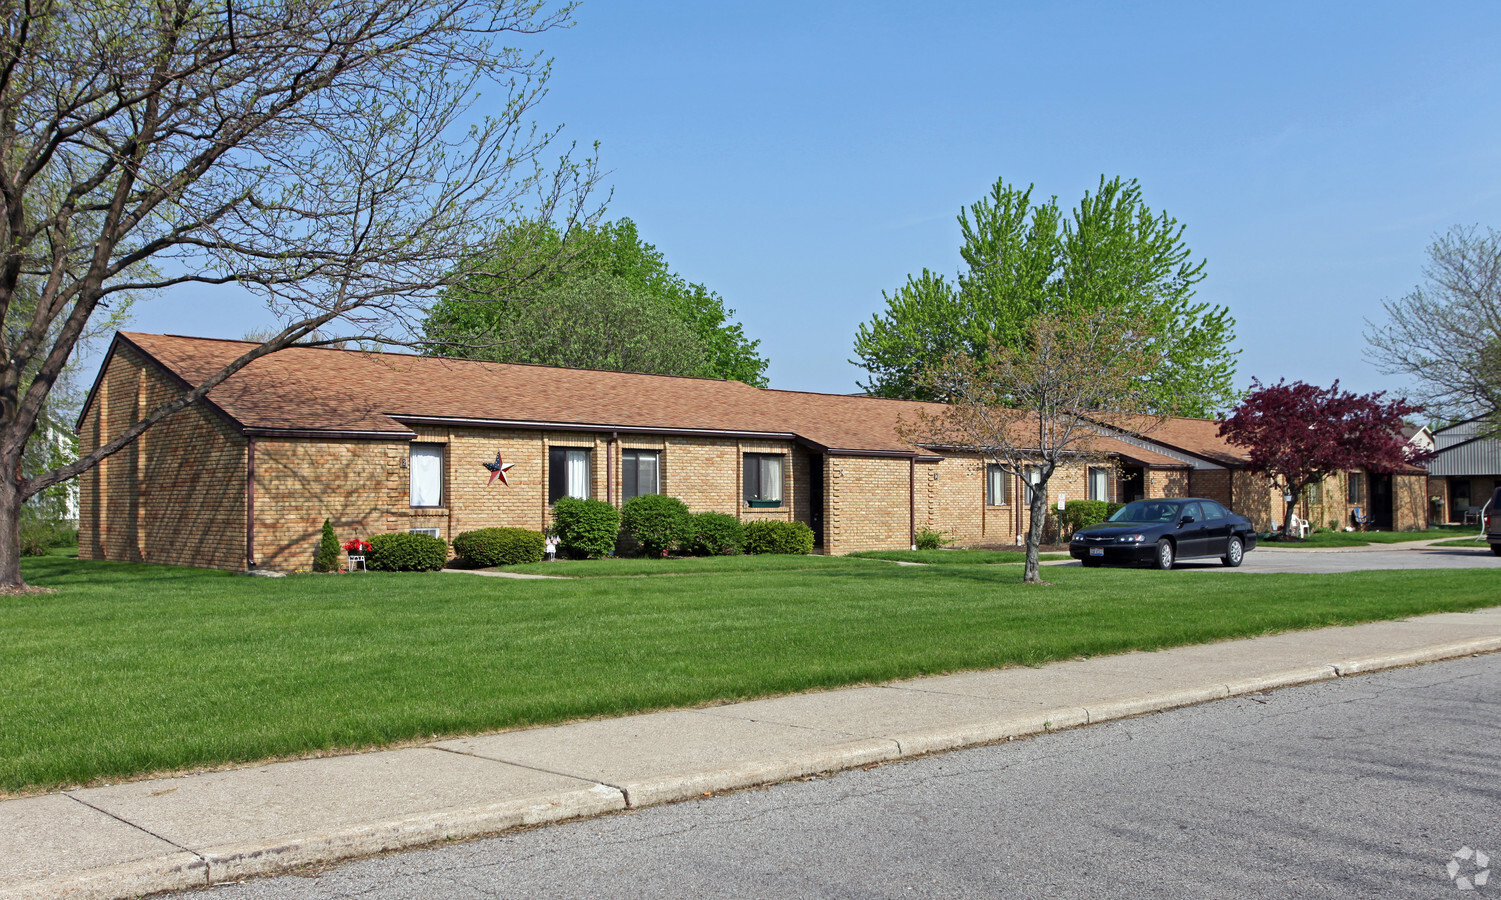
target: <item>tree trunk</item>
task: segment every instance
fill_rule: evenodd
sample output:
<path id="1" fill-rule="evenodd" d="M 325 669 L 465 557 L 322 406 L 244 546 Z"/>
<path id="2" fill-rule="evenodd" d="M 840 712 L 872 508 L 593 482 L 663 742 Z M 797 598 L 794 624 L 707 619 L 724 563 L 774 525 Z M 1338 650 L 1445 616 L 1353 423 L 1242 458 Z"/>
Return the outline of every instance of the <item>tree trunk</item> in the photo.
<path id="1" fill-rule="evenodd" d="M 12 481 L 0 477 L 0 588 L 25 587 L 20 568 L 19 526 L 23 501 L 20 491 Z"/>
<path id="2" fill-rule="evenodd" d="M 1283 540 L 1292 540 L 1291 526 L 1292 520 L 1295 515 L 1297 504 L 1301 498 L 1303 487 L 1289 487 L 1287 494 L 1290 498 L 1286 504 L 1282 529 Z"/>
<path id="3" fill-rule="evenodd" d="M 1039 550 L 1044 528 L 1046 513 L 1046 482 L 1042 482 L 1031 489 L 1029 502 L 1030 522 L 1026 537 L 1024 576 L 1024 583 L 1033 584 L 1043 584 L 1040 575 Z"/>

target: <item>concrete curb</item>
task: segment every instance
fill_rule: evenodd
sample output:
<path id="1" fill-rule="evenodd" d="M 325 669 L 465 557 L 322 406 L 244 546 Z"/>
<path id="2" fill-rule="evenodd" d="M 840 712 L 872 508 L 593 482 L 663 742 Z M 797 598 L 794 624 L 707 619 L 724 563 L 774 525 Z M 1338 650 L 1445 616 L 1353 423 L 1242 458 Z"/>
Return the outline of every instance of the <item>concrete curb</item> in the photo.
<path id="1" fill-rule="evenodd" d="M 1016 691 L 980 683 L 1013 670 L 934 677 L 871 688 L 847 689 L 853 699 L 861 691 L 867 703 L 900 709 L 940 703 L 996 704 L 992 718 L 927 724 L 858 721 L 860 710 L 846 723 L 829 722 L 818 727 L 788 723 L 812 702 L 837 703 L 839 691 L 758 701 L 694 711 L 627 717 L 637 730 L 651 731 L 652 715 L 727 720 L 739 725 L 702 724 L 702 728 L 766 729 L 801 733 L 805 747 L 752 749 L 719 763 L 607 780 L 576 765 L 548 768 L 530 760 L 473 747 L 486 737 L 441 742 L 417 753 L 452 752 L 448 759 L 577 779 L 579 787 L 334 827 L 274 840 L 243 839 L 197 847 L 134 823 L 128 815 L 109 809 L 109 788 L 0 803 L 0 827 L 17 822 L 24 838 L 27 825 L 75 808 L 57 805 L 65 795 L 116 829 L 137 829 L 162 845 L 149 859 L 70 870 L 68 859 L 49 859 L 47 875 L 0 885 L 0 900 L 51 900 L 55 898 L 116 898 L 191 888 L 453 840 L 469 840 L 517 828 L 690 799 L 714 792 L 734 790 L 1132 717 L 1237 696 L 1448 659 L 1501 651 L 1501 612 L 1492 610 L 1477 614 L 1453 614 L 1405 632 L 1415 638 L 1471 615 L 1462 627 L 1493 633 L 1376 653 L 1299 650 L 1316 632 L 1297 632 L 1238 643 L 1263 641 L 1272 670 L 1194 684 L 1194 659 L 1218 653 L 1181 654 L 1175 666 L 1187 676 L 1174 682 L 1147 666 L 1140 675 L 1119 675 L 1154 654 L 1136 654 L 1062 663 L 1056 678 L 1068 679 L 1091 666 L 1105 699 L 1016 709 L 1025 700 L 985 700 L 987 690 Z M 557 729 L 619 727 L 604 719 Z M 1328 657 L 1328 662 L 1295 662 L 1298 655 Z M 1398 629 L 1421 619 L 1377 624 Z M 790 701 L 777 720 L 777 701 Z M 968 688 L 951 679 L 970 679 Z"/>

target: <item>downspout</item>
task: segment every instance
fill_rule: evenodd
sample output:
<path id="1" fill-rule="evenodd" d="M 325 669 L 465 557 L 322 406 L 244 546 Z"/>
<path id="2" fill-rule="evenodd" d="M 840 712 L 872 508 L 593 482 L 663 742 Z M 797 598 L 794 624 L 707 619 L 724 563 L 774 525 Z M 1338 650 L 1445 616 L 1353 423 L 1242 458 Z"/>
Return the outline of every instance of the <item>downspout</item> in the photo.
<path id="1" fill-rule="evenodd" d="M 618 432 L 612 432 L 606 442 L 606 464 L 607 468 L 606 477 L 606 502 L 614 506 L 613 487 L 613 476 L 614 466 L 612 449 L 614 445 L 618 440 Z"/>
<path id="2" fill-rule="evenodd" d="M 915 456 L 909 458 L 909 542 L 911 550 L 916 550 L 915 531 Z"/>
<path id="3" fill-rule="evenodd" d="M 256 569 L 255 550 L 255 453 L 256 444 L 254 436 L 247 436 L 246 473 L 247 477 L 246 490 L 246 555 L 247 569 L 252 570 Z"/>

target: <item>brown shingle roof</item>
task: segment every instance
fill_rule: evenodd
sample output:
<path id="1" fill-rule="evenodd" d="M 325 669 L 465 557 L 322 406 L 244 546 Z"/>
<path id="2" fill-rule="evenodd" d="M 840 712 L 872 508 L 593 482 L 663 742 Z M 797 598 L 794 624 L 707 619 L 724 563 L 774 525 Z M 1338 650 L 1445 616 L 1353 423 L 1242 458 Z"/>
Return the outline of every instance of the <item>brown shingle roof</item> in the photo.
<path id="1" fill-rule="evenodd" d="M 829 450 L 909 454 L 915 449 L 898 434 L 899 423 L 914 424 L 921 412 L 938 413 L 942 405 L 855 396 L 758 389 L 740 382 L 484 362 L 392 353 L 372 353 L 316 348 L 289 348 L 257 360 L 213 390 L 208 398 L 243 427 L 253 430 L 412 434 L 401 420 L 458 419 L 538 424 L 564 424 L 625 431 L 731 432 L 796 436 Z M 119 336 L 185 382 L 197 384 L 255 345 L 249 342 L 124 332 Z M 1182 467 L 1180 461 L 1104 437 L 1105 448 L 1151 466 Z"/>
<path id="2" fill-rule="evenodd" d="M 1213 420 L 1178 417 L 1170 417 L 1159 423 L 1155 420 L 1138 418 L 1105 416 L 1100 419 L 1102 423 L 1140 436 L 1145 439 L 1221 465 L 1243 467 L 1250 461 L 1246 451 L 1229 443 L 1218 435 L 1219 423 Z"/>

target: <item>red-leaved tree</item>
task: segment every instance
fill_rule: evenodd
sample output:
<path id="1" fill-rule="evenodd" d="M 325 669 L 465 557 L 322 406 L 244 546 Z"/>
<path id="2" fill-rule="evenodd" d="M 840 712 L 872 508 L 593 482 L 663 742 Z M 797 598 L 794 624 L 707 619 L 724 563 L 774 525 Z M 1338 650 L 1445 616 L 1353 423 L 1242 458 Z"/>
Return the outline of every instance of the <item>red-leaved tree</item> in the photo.
<path id="1" fill-rule="evenodd" d="M 1254 378 L 1251 389 L 1220 427 L 1219 436 L 1249 452 L 1251 470 L 1261 472 L 1290 499 L 1284 514 L 1283 534 L 1288 536 L 1295 507 L 1308 486 L 1338 472 L 1360 467 L 1373 472 L 1393 472 L 1417 460 L 1419 454 L 1400 433 L 1408 417 L 1424 410 L 1402 398 L 1386 401 L 1384 391 L 1360 395 L 1340 390 L 1338 381 L 1326 388 L 1298 381 L 1264 385 Z"/>

